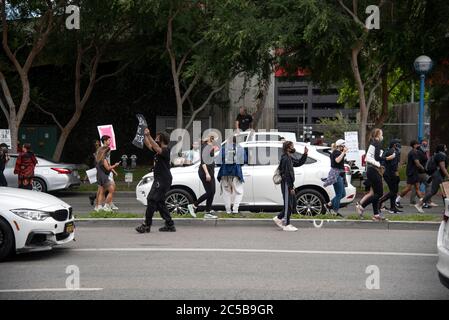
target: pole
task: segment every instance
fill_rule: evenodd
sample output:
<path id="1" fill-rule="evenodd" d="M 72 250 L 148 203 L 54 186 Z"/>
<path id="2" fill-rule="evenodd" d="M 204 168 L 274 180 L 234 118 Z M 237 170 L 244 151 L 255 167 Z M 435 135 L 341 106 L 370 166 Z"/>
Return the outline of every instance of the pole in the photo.
<path id="1" fill-rule="evenodd" d="M 424 128 L 424 100 L 425 80 L 425 75 L 421 73 L 420 78 L 420 105 L 419 109 L 418 128 L 418 141 L 421 142 L 423 138 Z"/>

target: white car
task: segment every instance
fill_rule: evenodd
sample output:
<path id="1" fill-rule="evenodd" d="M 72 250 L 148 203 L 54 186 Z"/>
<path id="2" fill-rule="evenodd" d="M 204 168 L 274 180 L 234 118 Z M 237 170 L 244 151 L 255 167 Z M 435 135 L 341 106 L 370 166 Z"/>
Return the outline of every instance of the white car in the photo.
<path id="1" fill-rule="evenodd" d="M 236 134 L 237 140 L 238 142 L 265 141 L 279 141 L 282 137 L 287 141 L 297 142 L 296 135 L 295 133 L 291 132 L 266 131 L 257 131 L 259 132 L 254 131 L 247 131 Z"/>
<path id="2" fill-rule="evenodd" d="M 273 183 L 272 176 L 278 165 L 279 161 L 275 161 L 271 164 L 263 164 L 263 160 L 255 155 L 271 150 L 278 160 L 282 152 L 282 142 L 248 142 L 240 144 L 248 155 L 249 164 L 242 166 L 244 181 L 244 195 L 240 207 L 241 209 L 258 210 L 282 210 L 283 203 L 280 186 Z M 303 166 L 295 168 L 295 184 L 297 199 L 297 209 L 298 213 L 306 215 L 326 214 L 325 203 L 334 197 L 335 193 L 332 185 L 324 188 L 321 178 L 326 178 L 330 169 L 330 160 L 329 156 L 319 153 L 314 146 L 309 146 L 309 157 Z M 173 168 L 171 170 L 173 178 L 171 189 L 166 196 L 166 202 L 170 211 L 182 214 L 188 214 L 187 205 L 197 199 L 205 192 L 198 175 L 199 162 L 190 166 Z M 143 177 L 136 188 L 136 197 L 143 205 L 147 205 L 147 196 L 154 180 L 153 172 Z M 348 185 L 346 189 L 346 196 L 341 200 L 342 207 L 350 203 L 355 199 L 356 189 L 351 184 L 351 178 L 349 166 L 345 166 Z M 220 192 L 220 186 L 216 179 L 217 190 L 213 204 L 216 209 L 224 209 L 224 202 Z M 297 151 L 296 157 L 300 157 L 304 149 L 304 144 L 294 143 Z M 217 176 L 219 167 L 215 168 L 215 176 Z"/>
<path id="3" fill-rule="evenodd" d="M 74 239 L 75 233 L 74 217 L 70 205 L 49 194 L 34 191 L 4 187 L 0 187 L 0 261 L 4 260 L 15 253 L 50 250 L 54 245 L 61 245 L 70 242 Z"/>
<path id="4" fill-rule="evenodd" d="M 440 226 L 437 239 L 437 244 L 439 259 L 438 258 L 437 268 L 439 275 L 440 280 L 442 284 L 449 288 L 449 221 L 448 223 L 449 215 L 449 198 L 445 198 L 444 201 L 445 205 L 445 209 L 444 218 Z"/>

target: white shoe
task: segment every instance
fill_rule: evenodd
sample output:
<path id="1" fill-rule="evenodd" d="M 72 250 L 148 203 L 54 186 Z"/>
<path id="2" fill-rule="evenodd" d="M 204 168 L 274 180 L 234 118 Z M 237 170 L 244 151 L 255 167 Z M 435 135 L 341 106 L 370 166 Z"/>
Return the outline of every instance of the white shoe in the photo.
<path id="1" fill-rule="evenodd" d="M 217 216 L 210 213 L 206 213 L 204 216 L 205 219 L 215 219 L 219 218 Z"/>
<path id="2" fill-rule="evenodd" d="M 102 206 L 98 205 L 96 207 L 95 205 L 94 211 L 97 212 L 101 211 L 103 208 Z"/>
<path id="3" fill-rule="evenodd" d="M 110 206 L 112 210 L 119 210 L 119 209 L 115 204 L 111 202 Z"/>
<path id="4" fill-rule="evenodd" d="M 191 216 L 196 218 L 195 208 L 193 204 L 189 204 L 188 207 L 189 212 Z"/>
<path id="5" fill-rule="evenodd" d="M 439 205 L 435 203 L 431 202 L 430 201 L 429 206 L 434 207 L 438 207 Z"/>
<path id="6" fill-rule="evenodd" d="M 417 212 L 424 213 L 423 206 L 419 203 L 418 202 L 415 206 L 415 208 L 419 211 Z"/>
<path id="7" fill-rule="evenodd" d="M 286 231 L 293 232 L 298 230 L 299 229 L 295 227 L 290 224 L 288 225 L 284 227 L 283 226 L 283 231 Z"/>
<path id="8" fill-rule="evenodd" d="M 276 216 L 273 218 L 273 220 L 278 227 L 283 228 L 284 228 L 283 223 L 283 221 Z"/>
<path id="9" fill-rule="evenodd" d="M 357 214 L 361 217 L 362 217 L 364 212 L 364 208 L 358 203 L 356 204 L 356 208 Z"/>
<path id="10" fill-rule="evenodd" d="M 103 211 L 108 212 L 112 212 L 112 208 L 111 208 L 110 204 L 105 204 L 102 209 Z"/>

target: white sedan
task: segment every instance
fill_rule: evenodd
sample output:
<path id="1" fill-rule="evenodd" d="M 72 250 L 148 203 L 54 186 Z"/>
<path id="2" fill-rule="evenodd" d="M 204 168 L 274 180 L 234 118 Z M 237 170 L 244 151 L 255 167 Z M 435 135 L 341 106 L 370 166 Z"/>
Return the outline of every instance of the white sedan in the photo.
<path id="1" fill-rule="evenodd" d="M 441 224 L 439 229 L 437 241 L 437 245 L 439 257 L 437 265 L 437 269 L 439 274 L 440 280 L 442 284 L 449 288 L 449 221 L 448 223 L 449 217 L 449 198 L 445 198 L 444 201 L 445 205 L 445 209 L 444 218 Z"/>
<path id="2" fill-rule="evenodd" d="M 0 187 L 0 261 L 4 260 L 15 253 L 50 250 L 54 245 L 61 245 L 73 241 L 75 234 L 75 230 L 74 219 L 71 206 L 66 203 L 51 195 L 39 192 L 14 188 Z"/>
<path id="3" fill-rule="evenodd" d="M 249 164 L 242 166 L 244 181 L 244 195 L 240 207 L 241 209 L 258 210 L 280 210 L 283 205 L 280 186 L 273 183 L 272 176 L 277 167 L 282 150 L 282 142 L 247 142 L 239 144 L 245 149 L 249 156 Z M 309 150 L 307 162 L 302 166 L 295 168 L 295 185 L 297 200 L 297 212 L 304 215 L 326 214 L 325 203 L 334 197 L 335 193 L 332 185 L 324 188 L 321 178 L 326 178 L 330 169 L 330 159 L 328 155 L 318 152 L 314 146 L 307 146 Z M 204 193 L 204 189 L 198 175 L 199 162 L 191 166 L 172 168 L 171 171 L 173 178 L 171 189 L 166 195 L 166 203 L 170 211 L 181 214 L 188 214 L 187 204 L 192 203 Z M 154 180 L 153 172 L 143 177 L 136 188 L 136 197 L 143 205 L 147 205 L 147 196 Z M 346 189 L 346 195 L 341 202 L 342 206 L 347 205 L 353 201 L 356 193 L 355 187 L 351 185 L 351 174 L 349 166 L 345 166 L 348 185 Z M 216 181 L 216 192 L 213 204 L 216 209 L 225 208 L 218 181 Z M 277 158 L 270 164 L 265 164 L 264 157 L 256 157 L 255 155 L 267 154 L 267 149 Z M 300 157 L 305 145 L 301 143 L 294 143 L 297 151 L 296 157 Z M 220 168 L 216 167 L 216 177 Z"/>

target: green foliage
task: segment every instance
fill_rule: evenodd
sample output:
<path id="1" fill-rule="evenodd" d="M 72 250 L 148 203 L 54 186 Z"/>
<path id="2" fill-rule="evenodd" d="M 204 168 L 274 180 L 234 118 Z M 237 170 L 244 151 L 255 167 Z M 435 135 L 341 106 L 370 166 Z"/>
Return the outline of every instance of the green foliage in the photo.
<path id="1" fill-rule="evenodd" d="M 319 120 L 319 124 L 324 125 L 323 133 L 324 135 L 325 141 L 334 142 L 339 139 L 344 139 L 344 132 L 351 131 L 357 131 L 358 125 L 342 115 L 341 112 L 336 114 L 336 118 L 334 119 L 323 118 Z"/>

